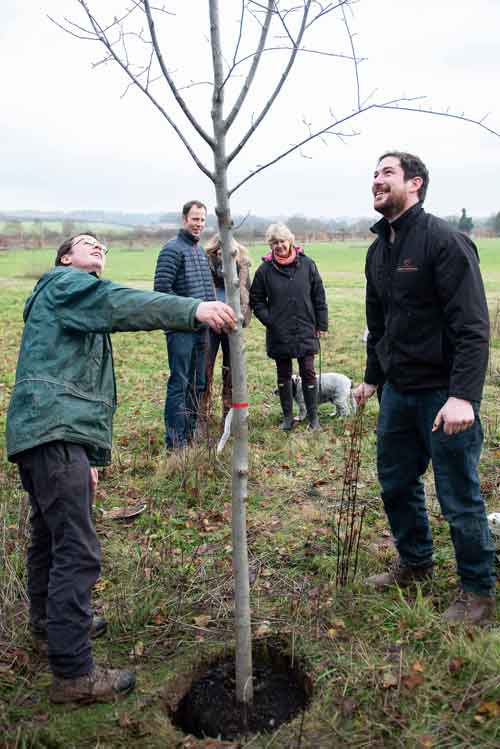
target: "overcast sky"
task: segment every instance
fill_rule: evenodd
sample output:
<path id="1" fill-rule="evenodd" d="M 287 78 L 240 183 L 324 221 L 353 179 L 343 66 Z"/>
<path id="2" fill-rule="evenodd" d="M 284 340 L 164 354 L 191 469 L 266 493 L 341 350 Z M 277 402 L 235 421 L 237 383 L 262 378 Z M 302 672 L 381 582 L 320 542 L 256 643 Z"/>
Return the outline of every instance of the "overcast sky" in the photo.
<path id="1" fill-rule="evenodd" d="M 175 211 L 186 200 L 197 196 L 214 208 L 214 186 L 196 167 L 161 115 L 140 92 L 130 90 L 124 97 L 125 75 L 111 65 L 91 65 L 102 57 L 100 46 L 65 35 L 46 16 L 84 21 L 76 0 L 2 0 L 0 7 L 0 46 L 2 63 L 0 122 L 0 209 L 66 210 L 86 208 L 131 211 Z M 471 215 L 486 216 L 500 210 L 500 139 L 475 126 L 440 117 L 379 110 L 361 116 L 342 127 L 345 143 L 334 137 L 306 148 L 264 171 L 234 194 L 232 210 L 268 216 L 296 213 L 329 217 L 372 215 L 370 183 L 377 156 L 386 149 L 410 150 L 422 156 L 432 174 L 426 208 L 441 215 L 457 214 L 463 206 Z M 374 102 L 400 97 L 426 96 L 425 106 L 480 118 L 488 112 L 487 125 L 500 133 L 500 101 L 498 95 L 500 64 L 500 0 L 358 0 L 351 23 L 358 55 L 366 59 L 359 66 L 362 97 Z M 276 109 L 270 113 L 261 132 L 235 164 L 229 179 L 233 185 L 253 167 L 273 157 L 305 132 L 304 120 L 314 129 L 326 125 L 332 110 L 337 117 L 350 113 L 355 105 L 354 69 L 349 61 L 304 54 Z M 181 85 L 210 79 L 207 0 L 165 0 L 165 6 L 177 14 L 162 18 L 163 47 L 167 65 Z M 258 112 L 283 59 L 283 52 L 269 52 L 261 78 L 241 117 L 242 125 Z M 319 48 L 348 53 L 350 44 L 340 20 L 318 26 L 313 43 Z M 209 127 L 209 86 L 185 88 L 185 95 Z M 233 39 L 240 0 L 225 0 L 225 39 Z M 126 0 L 100 0 L 94 7 L 126 7 Z M 211 168 L 210 155 L 201 148 L 201 154 Z M 186 123 L 169 104 L 179 124 Z"/>

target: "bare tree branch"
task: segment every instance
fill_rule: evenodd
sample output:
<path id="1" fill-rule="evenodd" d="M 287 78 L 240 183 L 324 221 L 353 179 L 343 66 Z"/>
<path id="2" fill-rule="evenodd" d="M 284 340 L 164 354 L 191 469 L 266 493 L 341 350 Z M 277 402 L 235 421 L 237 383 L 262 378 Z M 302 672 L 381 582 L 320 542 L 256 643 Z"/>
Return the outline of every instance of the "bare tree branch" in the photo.
<path id="1" fill-rule="evenodd" d="M 135 85 L 149 98 L 152 103 L 161 113 L 178 136 L 199 169 L 214 183 L 215 175 L 201 160 L 179 127 L 156 98 L 151 93 L 149 89 L 143 85 L 137 76 L 115 51 L 113 45 L 92 13 L 85 0 L 76 0 L 85 11 L 92 28 L 93 37 L 90 37 L 92 41 L 99 41 L 108 51 L 111 59 L 112 57 Z M 75 34 L 60 24 L 56 24 L 61 28 L 68 33 Z"/>
<path id="2" fill-rule="evenodd" d="M 210 136 L 196 119 L 190 110 L 177 88 L 165 64 L 159 43 L 157 37 L 149 0 L 143 0 L 152 42 L 159 65 L 166 80 L 175 99 L 192 126 L 204 141 L 213 149 L 214 147 L 214 139 Z"/>
<path id="3" fill-rule="evenodd" d="M 336 3 L 331 3 L 324 8 L 320 3 L 314 3 L 320 5 L 320 10 L 310 21 L 307 25 L 306 29 L 309 29 L 314 23 L 333 11 L 341 7 L 343 8 L 347 5 L 352 4 L 352 0 L 341 0 Z"/>
<path id="4" fill-rule="evenodd" d="M 425 97 L 404 97 L 381 103 L 374 103 L 356 110 L 303 139 L 285 150 L 275 157 L 264 164 L 259 165 L 228 191 L 231 197 L 240 187 L 257 174 L 299 149 L 307 143 L 325 134 L 340 134 L 331 132 L 333 128 L 371 110 L 377 109 L 406 111 L 450 118 L 477 125 L 491 134 L 500 137 L 500 133 L 490 128 L 484 124 L 484 117 L 480 120 L 465 116 L 463 112 L 461 115 L 435 111 L 429 108 L 405 106 L 405 102 L 414 102 L 425 99 Z M 346 138 L 346 133 L 341 135 Z"/>
<path id="5" fill-rule="evenodd" d="M 352 56 L 347 54 L 330 52 L 325 50 L 312 49 L 305 47 L 301 47 L 297 52 L 301 54 L 306 53 L 321 55 L 334 58 L 349 60 L 349 61 L 353 60 Z M 261 52 L 263 53 L 279 51 L 289 51 L 294 48 L 287 46 L 278 46 L 274 47 L 267 47 Z M 238 60 L 233 67 L 233 70 L 239 65 L 254 57 L 256 53 L 253 52 Z M 357 58 L 356 60 L 358 64 L 366 60 L 366 58 Z"/>
<path id="6" fill-rule="evenodd" d="M 246 7 L 245 0 L 242 0 L 241 5 L 239 28 L 238 37 L 233 56 L 233 67 L 235 62 L 241 42 L 243 34 L 244 22 L 245 11 Z"/>
<path id="7" fill-rule="evenodd" d="M 69 26 L 70 25 L 81 29 L 83 33 L 92 34 L 93 32 L 84 29 L 78 26 L 65 17 L 63 21 L 69 25 L 65 26 L 47 14 L 47 18 L 58 27 L 66 33 L 73 37 L 81 40 L 96 41 L 95 35 L 85 36 L 80 35 L 70 29 Z"/>
<path id="8" fill-rule="evenodd" d="M 493 129 L 484 124 L 484 121 L 487 115 L 480 119 L 476 119 L 465 115 L 465 113 L 455 114 L 443 111 L 443 112 L 434 110 L 431 108 L 420 108 L 416 109 L 411 107 L 399 106 L 396 99 L 396 102 L 380 105 L 375 104 L 366 109 L 374 108 L 403 111 L 415 112 L 425 114 L 459 120 L 471 124 L 477 125 L 489 133 L 498 137 L 500 137 L 500 132 Z M 412 101 L 407 99 L 400 100 L 401 101 Z"/>
<path id="9" fill-rule="evenodd" d="M 358 66 L 358 61 L 356 55 L 353 36 L 346 15 L 345 5 L 341 7 L 344 22 L 349 39 L 352 53 L 352 58 L 354 63 L 354 67 L 356 84 L 356 99 L 357 109 L 360 110 L 361 108 L 361 101 L 360 84 Z"/>
<path id="10" fill-rule="evenodd" d="M 265 117 L 282 89 L 292 68 L 305 31 L 309 9 L 313 0 L 305 0 L 302 20 L 296 41 L 293 42 L 293 49 L 287 64 L 274 90 L 271 94 L 261 112 L 256 118 L 246 133 L 227 158 L 227 163 L 230 164 L 248 141 Z"/>
<path id="11" fill-rule="evenodd" d="M 225 132 L 227 133 L 237 115 L 241 109 L 253 81 L 264 49 L 272 18 L 273 12 L 274 0 L 268 0 L 267 11 L 264 23 L 262 27 L 258 45 L 249 71 L 245 81 L 231 111 L 228 116 L 225 122 Z M 230 71 L 226 79 L 230 76 L 232 71 Z M 235 66 L 233 63 L 233 70 Z"/>

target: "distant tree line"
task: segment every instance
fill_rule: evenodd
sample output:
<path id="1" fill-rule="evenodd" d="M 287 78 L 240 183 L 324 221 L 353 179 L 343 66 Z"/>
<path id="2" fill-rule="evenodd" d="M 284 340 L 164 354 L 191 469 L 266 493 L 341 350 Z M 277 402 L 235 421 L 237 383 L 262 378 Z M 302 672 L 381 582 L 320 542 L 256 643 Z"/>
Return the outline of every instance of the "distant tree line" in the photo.
<path id="1" fill-rule="evenodd" d="M 81 232 L 92 231 L 108 243 L 131 249 L 138 249 L 155 244 L 159 246 L 175 235 L 181 221 L 180 212 L 149 214 L 112 213 L 104 211 L 81 211 L 62 216 L 55 213 L 39 214 L 21 211 L 14 214 L 0 214 L 0 248 L 13 247 L 35 247 L 54 246 L 64 238 Z M 273 221 L 283 221 L 287 224 L 299 242 L 324 241 L 339 241 L 351 239 L 370 239 L 370 226 L 374 223 L 374 217 L 361 217 L 357 219 L 337 219 L 308 217 L 302 214 L 295 214 L 291 216 L 281 215 L 266 217 L 250 215 L 235 216 L 235 235 L 238 240 L 248 244 L 261 243 L 264 239 L 266 227 Z M 478 236 L 500 236 L 500 211 L 487 218 L 471 218 L 464 207 L 459 214 L 445 217 L 446 221 L 455 228 L 468 234 L 474 233 Z M 216 231 L 216 217 L 209 213 L 204 239 Z M 143 223 L 135 223 L 140 218 L 146 219 Z"/>

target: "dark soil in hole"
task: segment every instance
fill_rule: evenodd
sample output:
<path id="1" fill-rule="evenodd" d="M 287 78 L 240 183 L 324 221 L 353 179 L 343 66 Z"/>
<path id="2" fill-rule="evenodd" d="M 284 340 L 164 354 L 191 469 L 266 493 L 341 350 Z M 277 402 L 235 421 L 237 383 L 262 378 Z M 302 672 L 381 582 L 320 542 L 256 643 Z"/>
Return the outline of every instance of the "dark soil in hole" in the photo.
<path id="1" fill-rule="evenodd" d="M 231 740 L 243 735 L 274 731 L 283 723 L 289 721 L 308 706 L 311 691 L 309 679 L 300 669 L 296 662 L 292 668 L 290 658 L 275 649 L 268 648 L 254 654 L 253 672 L 254 678 L 254 701 L 246 716 L 241 706 L 235 703 L 235 675 L 234 656 L 218 662 L 209 668 L 204 676 L 194 683 L 180 702 L 178 708 L 172 718 L 175 725 L 185 732 L 200 738 L 211 737 Z"/>

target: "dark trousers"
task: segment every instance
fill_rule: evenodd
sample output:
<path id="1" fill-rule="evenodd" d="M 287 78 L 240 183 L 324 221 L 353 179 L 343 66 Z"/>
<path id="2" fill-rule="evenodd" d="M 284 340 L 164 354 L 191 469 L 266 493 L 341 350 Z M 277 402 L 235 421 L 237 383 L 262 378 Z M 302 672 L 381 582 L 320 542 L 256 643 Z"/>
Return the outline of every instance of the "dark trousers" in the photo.
<path id="1" fill-rule="evenodd" d="M 37 621 L 47 619 L 49 665 L 54 674 L 68 678 L 74 678 L 91 672 L 93 664 L 89 634 L 92 622 L 91 590 L 100 575 L 100 547 L 91 517 L 92 495 L 90 480 L 90 466 L 83 446 L 65 442 L 51 442 L 22 453 L 17 461 L 23 488 L 28 492 L 31 505 L 31 540 L 27 555 L 29 603 L 32 628 L 36 634 Z"/>
<path id="2" fill-rule="evenodd" d="M 207 378 L 207 389 L 211 395 L 214 368 L 219 348 L 222 350 L 222 382 L 223 412 L 225 417 L 232 405 L 232 387 L 231 370 L 230 349 L 229 336 L 225 333 L 217 333 L 210 328 L 208 335 L 208 347 L 207 368 L 206 372 Z"/>
<path id="3" fill-rule="evenodd" d="M 167 346 L 170 374 L 168 382 L 164 416 L 166 433 L 166 443 L 168 448 L 182 447 L 186 445 L 195 431 L 198 412 L 200 406 L 202 395 L 206 387 L 206 352 L 207 330 L 203 329 L 196 332 L 185 332 L 179 331 L 169 332 L 167 336 Z"/>
<path id="4" fill-rule="evenodd" d="M 425 495 L 422 477 L 432 459 L 437 495 L 444 516 L 449 524 L 461 585 L 464 591 L 485 595 L 491 594 L 495 587 L 494 564 L 494 549 L 488 527 L 484 503 L 480 493 L 478 466 L 483 438 L 478 403 L 473 403 L 475 418 L 474 424 L 463 432 L 450 436 L 446 435 L 442 428 L 433 433 L 432 426 L 435 416 L 448 398 L 447 390 L 439 389 L 402 393 L 386 382 L 383 391 L 377 430 L 378 471 L 384 505 L 401 560 L 409 566 L 426 566 L 432 562 L 433 544 L 425 503 Z"/>
<path id="5" fill-rule="evenodd" d="M 312 386 L 316 386 L 316 374 L 314 364 L 314 354 L 310 354 L 303 357 L 298 357 L 299 373 L 302 380 L 303 387 Z M 292 357 L 276 359 L 277 377 L 277 382 L 279 386 L 291 380 L 292 376 Z"/>

